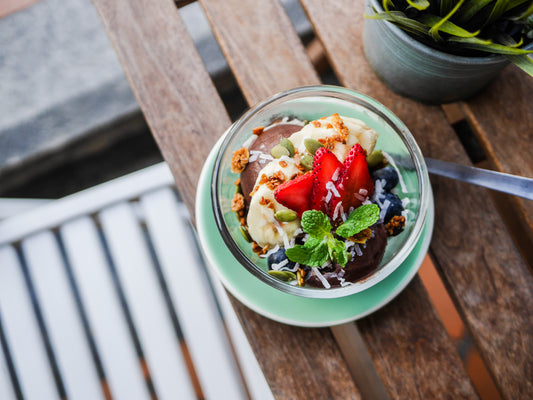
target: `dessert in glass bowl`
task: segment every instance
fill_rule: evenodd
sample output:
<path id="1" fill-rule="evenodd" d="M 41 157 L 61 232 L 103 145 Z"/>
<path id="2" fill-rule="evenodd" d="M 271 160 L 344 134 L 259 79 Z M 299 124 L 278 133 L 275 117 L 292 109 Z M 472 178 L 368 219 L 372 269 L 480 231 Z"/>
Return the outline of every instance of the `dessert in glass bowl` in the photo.
<path id="1" fill-rule="evenodd" d="M 375 101 L 348 89 L 322 86 L 295 89 L 268 100 L 246 114 L 230 128 L 218 154 L 213 177 L 213 207 L 217 224 L 227 245 L 243 266 L 266 283 L 290 293 L 312 297 L 337 297 L 361 291 L 383 279 L 408 255 L 419 235 L 427 213 L 428 189 L 427 172 L 420 152 L 409 132 L 393 114 Z"/>

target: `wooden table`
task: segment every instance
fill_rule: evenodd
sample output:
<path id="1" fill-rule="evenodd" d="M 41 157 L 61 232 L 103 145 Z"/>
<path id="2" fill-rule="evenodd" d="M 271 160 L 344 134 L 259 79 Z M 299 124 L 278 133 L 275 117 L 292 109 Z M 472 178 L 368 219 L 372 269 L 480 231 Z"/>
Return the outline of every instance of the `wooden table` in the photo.
<path id="1" fill-rule="evenodd" d="M 299 398 L 336 399 L 385 397 L 407 399 L 450 398 L 477 398 L 477 393 L 420 279 L 416 277 L 400 296 L 384 308 L 360 321 L 328 329 L 295 328 L 268 320 L 233 300 L 234 306 L 275 396 L 280 399 Z M 436 211 L 435 231 L 430 250 L 431 257 L 503 398 L 508 399 L 533 398 L 533 245 L 533 203 L 453 181 L 432 177 Z M 221 100 L 180 18 L 176 3 L 171 0 L 93 0 L 117 52 L 153 134 L 174 175 L 178 188 L 192 215 L 199 172 L 210 148 L 231 121 Z M 320 83 L 319 76 L 283 8 L 277 0 L 200 0 L 245 99 L 251 105 L 272 94 L 296 86 Z M 348 1 L 301 0 L 340 83 L 376 98 L 394 111 L 413 132 L 424 154 L 434 158 L 469 164 L 469 159 L 442 107 L 422 105 L 392 93 L 378 80 L 367 64 L 362 51 L 363 0 Z M 460 106 L 485 151 L 487 165 L 502 171 L 533 177 L 533 80 L 514 67 L 508 67 L 485 92 Z"/>

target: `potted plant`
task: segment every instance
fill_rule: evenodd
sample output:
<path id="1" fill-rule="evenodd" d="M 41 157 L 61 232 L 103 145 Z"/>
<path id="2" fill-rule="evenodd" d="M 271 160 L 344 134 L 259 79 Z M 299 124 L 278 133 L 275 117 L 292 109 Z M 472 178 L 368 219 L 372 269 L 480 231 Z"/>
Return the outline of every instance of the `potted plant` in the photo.
<path id="1" fill-rule="evenodd" d="M 527 56 L 533 52 L 533 0 L 366 0 L 366 17 L 363 38 L 366 57 L 377 74 L 392 90 L 424 102 L 437 104 L 465 99 L 477 93 L 493 79 L 511 61 L 533 77 L 533 60 Z"/>

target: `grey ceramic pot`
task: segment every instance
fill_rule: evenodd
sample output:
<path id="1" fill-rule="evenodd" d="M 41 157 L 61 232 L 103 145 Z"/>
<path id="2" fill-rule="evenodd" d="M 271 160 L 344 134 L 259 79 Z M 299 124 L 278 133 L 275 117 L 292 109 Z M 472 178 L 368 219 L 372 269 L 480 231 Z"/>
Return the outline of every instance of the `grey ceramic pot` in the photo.
<path id="1" fill-rule="evenodd" d="M 465 99 L 474 95 L 486 86 L 509 62 L 505 57 L 498 55 L 492 55 L 485 57 L 465 57 L 448 54 L 431 48 L 414 39 L 402 30 L 391 23 L 383 20 L 365 19 L 363 37 L 365 54 L 369 63 L 376 73 L 393 91 L 426 103 L 439 104 Z M 373 15 L 372 6 L 378 10 L 382 9 L 380 0 L 367 0 L 365 13 L 369 15 Z"/>

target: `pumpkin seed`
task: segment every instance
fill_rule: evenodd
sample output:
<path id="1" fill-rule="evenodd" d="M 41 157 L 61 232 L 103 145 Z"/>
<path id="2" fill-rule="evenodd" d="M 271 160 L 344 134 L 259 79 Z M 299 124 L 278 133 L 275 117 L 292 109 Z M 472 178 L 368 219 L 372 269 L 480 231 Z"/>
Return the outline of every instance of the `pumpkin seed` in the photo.
<path id="1" fill-rule="evenodd" d="M 313 165 L 313 156 L 305 154 L 300 160 L 300 164 L 307 170 L 311 170 Z"/>
<path id="2" fill-rule="evenodd" d="M 285 156 L 289 156 L 290 153 L 288 149 L 281 145 L 276 145 L 278 146 L 274 146 L 271 150 L 271 154 L 274 158 L 278 159 L 285 155 Z"/>
<path id="3" fill-rule="evenodd" d="M 272 276 L 283 281 L 289 281 L 296 280 L 296 276 L 293 272 L 288 271 L 269 270 L 268 273 Z"/>
<path id="4" fill-rule="evenodd" d="M 278 221 L 285 222 L 289 222 L 293 221 L 297 218 L 297 214 L 295 211 L 289 210 L 281 210 L 276 212 L 274 216 Z"/>
<path id="5" fill-rule="evenodd" d="M 383 161 L 383 155 L 381 151 L 379 150 L 374 150 L 366 159 L 368 166 L 371 169 L 376 167 L 382 163 Z"/>
<path id="6" fill-rule="evenodd" d="M 304 141 L 304 145 L 307 150 L 310 154 L 314 155 L 317 150 L 322 147 L 324 147 L 321 143 L 314 139 L 308 138 L 307 137 Z"/>
<path id="7" fill-rule="evenodd" d="M 280 145 L 286 148 L 289 152 L 289 156 L 292 157 L 293 157 L 295 153 L 295 149 L 293 144 L 289 139 L 285 138 L 283 138 L 280 143 Z"/>
<path id="8" fill-rule="evenodd" d="M 248 231 L 244 226 L 240 226 L 240 231 L 242 235 L 247 242 L 251 242 L 252 241 L 248 233 Z"/>

